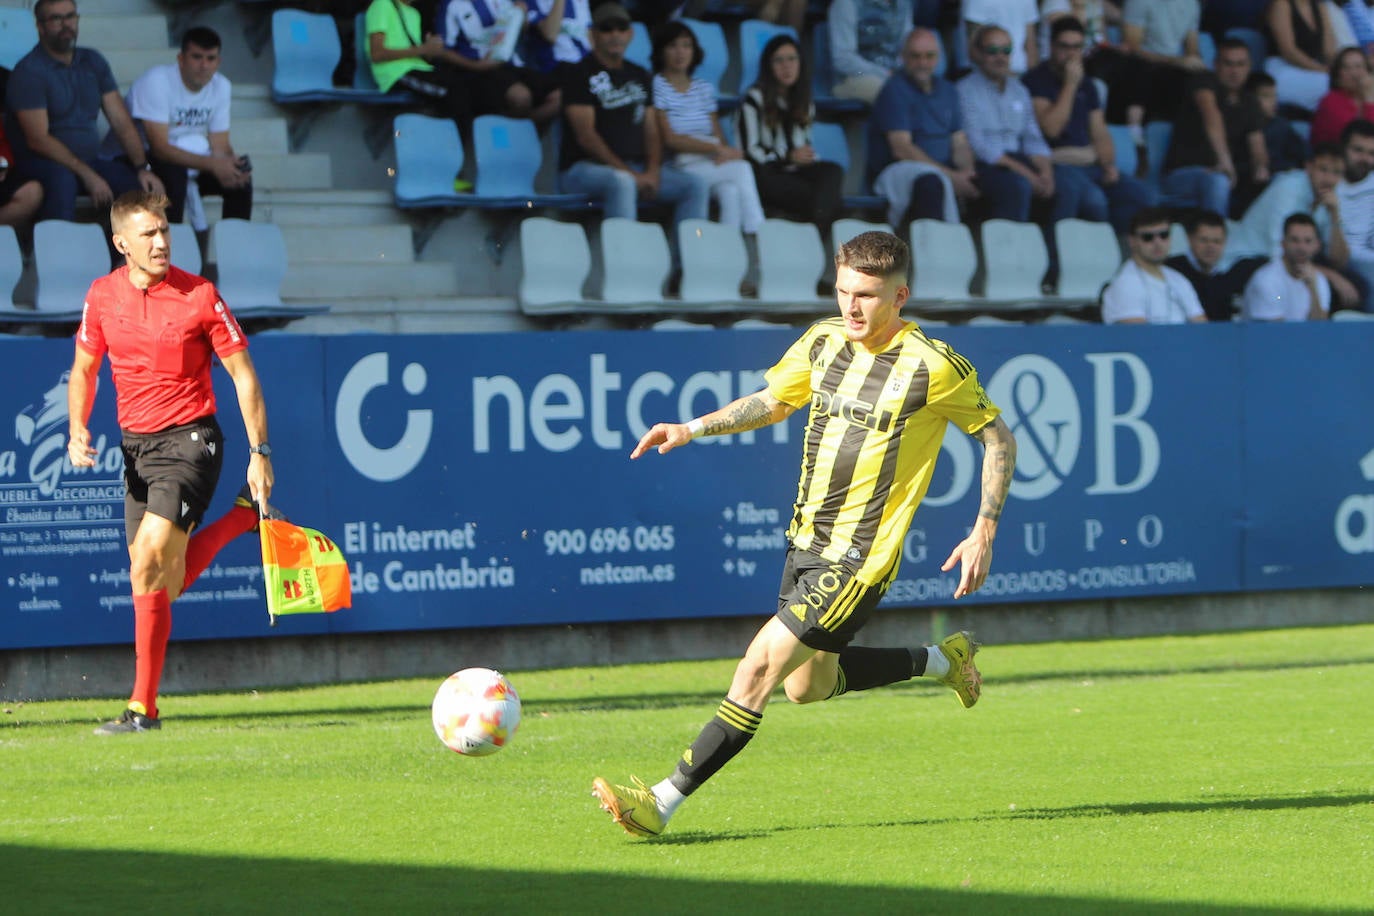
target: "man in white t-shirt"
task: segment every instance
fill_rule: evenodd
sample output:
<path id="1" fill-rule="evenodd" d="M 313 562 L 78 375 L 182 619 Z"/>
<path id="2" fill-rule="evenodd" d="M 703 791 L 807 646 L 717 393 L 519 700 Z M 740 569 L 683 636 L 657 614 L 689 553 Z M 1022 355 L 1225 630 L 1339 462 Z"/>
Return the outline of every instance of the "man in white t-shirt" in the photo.
<path id="1" fill-rule="evenodd" d="M 1256 272 L 1247 284 L 1243 297 L 1242 312 L 1244 319 L 1252 321 L 1291 321 L 1324 320 L 1330 314 L 1331 288 L 1326 278 L 1316 267 L 1314 259 L 1321 245 L 1315 220 L 1306 213 L 1294 213 L 1285 220 L 1281 244 L 1282 253 Z"/>
<path id="2" fill-rule="evenodd" d="M 1196 292 L 1186 276 L 1164 265 L 1169 252 L 1170 218 L 1168 211 L 1158 208 L 1146 208 L 1137 212 L 1131 221 L 1129 236 L 1130 258 L 1125 261 L 1103 293 L 1102 318 L 1104 324 L 1173 324 L 1207 321 L 1206 316 Z"/>
<path id="3" fill-rule="evenodd" d="M 220 195 L 223 199 L 222 217 L 250 219 L 252 206 L 252 188 L 249 159 L 235 153 L 229 139 L 231 82 L 219 72 L 221 40 L 217 33 L 206 27 L 193 27 L 185 33 L 175 64 L 158 65 L 135 80 L 128 97 L 129 111 L 144 134 L 148 148 L 148 160 L 165 187 L 170 203 L 166 214 L 170 223 L 181 223 L 186 212 L 190 179 L 194 178 L 198 193 L 191 193 L 191 223 L 198 231 L 206 228 L 198 194 Z"/>

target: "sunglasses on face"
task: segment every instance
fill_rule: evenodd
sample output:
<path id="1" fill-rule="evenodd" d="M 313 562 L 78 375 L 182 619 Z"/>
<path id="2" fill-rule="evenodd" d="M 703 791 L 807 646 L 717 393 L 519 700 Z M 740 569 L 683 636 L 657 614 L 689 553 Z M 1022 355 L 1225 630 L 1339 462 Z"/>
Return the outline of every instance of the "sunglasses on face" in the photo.
<path id="1" fill-rule="evenodd" d="M 597 31 L 604 33 L 629 30 L 631 27 L 630 21 L 617 19 L 615 20 L 609 20 L 596 26 Z"/>
<path id="2" fill-rule="evenodd" d="M 983 54 L 991 56 L 1007 56 L 1012 53 L 1013 47 L 1009 45 L 1000 46 L 994 45 L 989 45 L 981 48 Z"/>
<path id="3" fill-rule="evenodd" d="M 1167 239 L 1171 233 L 1168 229 L 1160 229 L 1162 230 L 1136 232 L 1136 237 L 1143 242 L 1149 242 Z"/>

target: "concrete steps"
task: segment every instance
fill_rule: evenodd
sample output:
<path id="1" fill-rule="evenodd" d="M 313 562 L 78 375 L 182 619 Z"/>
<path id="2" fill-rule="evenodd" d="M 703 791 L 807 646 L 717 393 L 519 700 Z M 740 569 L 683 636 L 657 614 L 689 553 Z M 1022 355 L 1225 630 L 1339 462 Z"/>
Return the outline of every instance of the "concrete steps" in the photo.
<path id="1" fill-rule="evenodd" d="M 398 291 L 404 291 L 408 298 L 458 297 L 461 291 L 458 268 L 455 264 L 418 262 L 402 264 L 312 261 L 300 263 L 291 262 L 281 291 L 283 299 L 298 301 L 314 301 L 337 302 L 347 299 L 375 299 L 394 297 Z"/>

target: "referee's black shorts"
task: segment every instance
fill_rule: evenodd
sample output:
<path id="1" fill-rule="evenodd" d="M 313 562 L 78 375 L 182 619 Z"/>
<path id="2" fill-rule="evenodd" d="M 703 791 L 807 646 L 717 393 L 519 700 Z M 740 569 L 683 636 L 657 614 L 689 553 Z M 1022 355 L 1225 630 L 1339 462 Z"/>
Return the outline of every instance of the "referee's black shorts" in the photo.
<path id="1" fill-rule="evenodd" d="M 867 585 L 856 579 L 852 570 L 843 564 L 833 563 L 811 553 L 789 546 L 784 567 L 776 616 L 806 646 L 822 651 L 838 653 L 851 641 L 873 613 L 886 591 L 886 585 Z"/>
<path id="2" fill-rule="evenodd" d="M 213 496 L 223 464 L 223 436 L 215 417 L 211 415 L 189 423 L 150 433 L 123 432 L 121 445 L 125 466 L 125 506 L 126 540 L 131 544 L 146 512 L 165 518 L 184 531 L 190 531 L 201 522 Z"/>

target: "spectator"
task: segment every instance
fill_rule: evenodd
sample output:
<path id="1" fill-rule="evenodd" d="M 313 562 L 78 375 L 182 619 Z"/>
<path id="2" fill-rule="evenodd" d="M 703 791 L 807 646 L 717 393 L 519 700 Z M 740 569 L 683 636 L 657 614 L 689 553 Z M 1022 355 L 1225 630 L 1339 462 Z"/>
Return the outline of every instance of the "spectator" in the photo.
<path id="1" fill-rule="evenodd" d="M 762 227 L 765 217 L 752 169 L 739 150 L 726 142 L 719 124 L 715 89 L 708 81 L 693 77 L 692 73 L 705 57 L 691 29 L 681 21 L 671 21 L 661 26 L 654 36 L 652 61 L 656 74 L 653 79 L 653 102 L 663 143 L 673 155 L 672 165 L 706 182 L 719 208 L 719 221 L 752 236 Z"/>
<path id="2" fill-rule="evenodd" d="M 592 54 L 568 68 L 564 89 L 564 127 L 560 160 L 561 182 L 565 192 L 585 193 L 601 203 L 605 217 L 636 218 L 637 197 L 676 203 L 675 220 L 708 217 L 709 190 L 705 180 L 662 162 L 663 147 L 658 118 L 653 111 L 650 73 L 623 58 L 632 31 L 629 15 L 619 3 L 608 2 L 597 7 L 593 17 Z"/>
<path id="3" fill-rule="evenodd" d="M 766 213 L 815 223 L 826 238 L 839 211 L 844 173 L 838 164 L 817 159 L 810 135 L 815 113 L 809 81 L 805 73 L 800 47 L 794 37 L 781 33 L 768 40 L 761 53 L 757 81 L 746 91 L 739 114 L 739 133 L 744 154 L 753 168 L 756 184 Z"/>
<path id="4" fill-rule="evenodd" d="M 1364 279 L 1366 292 L 1362 305 L 1364 310 L 1371 311 L 1374 303 L 1367 290 L 1374 289 L 1374 173 L 1374 123 L 1359 118 L 1349 123 L 1341 135 L 1344 155 L 1344 179 L 1336 191 L 1339 214 L 1339 227 L 1348 246 L 1350 256 L 1349 267 Z"/>
<path id="5" fill-rule="evenodd" d="M 1374 55 L 1374 23 L 1366 0 L 1347 0 L 1340 6 L 1345 14 L 1354 39 L 1353 43 L 1367 55 Z"/>
<path id="6" fill-rule="evenodd" d="M 1315 0 L 1271 0 L 1265 14 L 1265 21 L 1275 52 L 1263 63 L 1264 69 L 1277 80 L 1278 101 L 1313 111 L 1328 88 L 1328 72 L 1336 57 L 1338 46 L 1326 3 Z"/>
<path id="7" fill-rule="evenodd" d="M 837 98 L 856 99 L 872 105 L 886 80 L 900 67 L 900 52 L 913 25 L 911 0 L 832 0 L 828 13 L 828 21 L 833 71 L 836 77 L 831 93 Z"/>
<path id="8" fill-rule="evenodd" d="M 1108 123 L 1128 125 L 1144 173 L 1147 152 L 1143 126 L 1146 120 L 1174 120 L 1187 82 L 1193 73 L 1205 69 L 1198 43 L 1199 0 L 1125 0 L 1122 15 L 1122 41 L 1119 48 L 1101 47 L 1089 60 L 1088 74 L 1112 87 L 1105 105 Z"/>
<path id="9" fill-rule="evenodd" d="M 1329 72 L 1329 89 L 1319 102 L 1311 124 L 1309 140 L 1314 145 L 1340 141 L 1341 134 L 1347 124 L 1356 119 L 1374 120 L 1374 73 L 1364 53 L 1359 48 L 1345 48 L 1336 55 Z"/>
<path id="10" fill-rule="evenodd" d="M 442 58 L 464 75 L 465 89 L 471 100 L 474 114 L 500 114 L 517 118 L 528 118 L 540 124 L 547 123 L 560 112 L 561 96 L 554 77 L 525 67 L 518 51 L 526 16 L 526 5 L 518 0 L 440 0 L 436 13 L 436 29 L 446 49 L 452 53 Z"/>
<path id="11" fill-rule="evenodd" d="M 1028 72 L 1021 80 L 1030 92 L 1037 122 L 1050 147 L 1054 173 L 1055 197 L 1052 219 L 1079 218 L 1095 221 L 1110 221 L 1119 235 L 1127 234 L 1131 218 L 1140 208 L 1157 204 L 1155 192 L 1132 177 L 1121 175 L 1116 165 L 1114 141 L 1107 127 L 1097 88 L 1085 75 L 1083 54 L 1086 40 L 1083 25 L 1073 17 L 1060 17 L 1052 28 L 1048 59 Z"/>
<path id="12" fill-rule="evenodd" d="M 767 22 L 783 25 L 792 29 L 795 35 L 803 35 L 808 5 L 807 0 L 750 0 L 749 5 L 754 8 L 754 18 Z"/>
<path id="13" fill-rule="evenodd" d="M 1247 78 L 1246 91 L 1253 96 L 1260 111 L 1263 123 L 1262 130 L 1271 175 L 1303 168 L 1309 157 L 1310 151 L 1308 143 L 1295 128 L 1291 120 L 1280 114 L 1277 90 L 1274 77 L 1267 73 L 1255 71 Z"/>
<path id="14" fill-rule="evenodd" d="M 231 82 L 219 72 L 221 40 L 217 33 L 206 27 L 193 27 L 184 34 L 176 62 L 153 67 L 134 81 L 128 96 L 128 109 L 147 142 L 147 158 L 166 190 L 169 203 L 166 213 L 169 223 L 181 223 L 189 208 L 190 224 L 199 232 L 208 228 L 201 198 L 203 194 L 222 196 L 222 217 L 250 220 L 253 192 L 249 159 L 234 152 L 230 139 Z"/>
<path id="15" fill-rule="evenodd" d="M 37 218 L 73 220 L 79 181 L 99 209 L 106 210 L 117 196 L 131 190 L 164 191 L 145 154 L 142 142 L 125 105 L 107 60 L 96 50 L 76 46 L 79 17 L 74 0 L 40 0 L 33 6 L 38 38 L 36 46 L 16 63 L 7 87 L 7 107 L 19 129 L 6 131 L 21 171 L 18 181 L 37 180 L 44 190 Z M 96 117 L 103 111 L 124 155 L 115 159 L 99 158 L 101 142 Z"/>
<path id="16" fill-rule="evenodd" d="M 958 201 L 978 198 L 972 152 L 962 126 L 958 95 L 952 84 L 934 75 L 939 62 L 940 44 L 933 31 L 919 27 L 908 36 L 902 54 L 903 68 L 887 81 L 877 98 L 868 126 L 866 178 L 876 192 L 888 201 L 887 221 L 900 232 L 915 219 L 931 218 L 954 222 L 959 220 Z"/>
<path id="17" fill-rule="evenodd" d="M 1124 262 L 1103 292 L 1102 319 L 1104 324 L 1176 324 L 1188 322 L 1205 322 L 1207 318 L 1194 288 L 1183 275 L 1165 265 L 1169 247 L 1170 221 L 1167 211 L 1157 208 L 1146 208 L 1137 212 L 1131 223 L 1129 238 L 1130 257 Z"/>
<path id="18" fill-rule="evenodd" d="M 1005 30 L 1012 38 L 1013 49 L 1010 58 L 1010 72 L 1019 75 L 1037 65 L 1042 58 L 1042 49 L 1039 44 L 1038 26 L 1041 16 L 1036 0 L 963 0 L 962 13 L 966 34 L 974 35 L 981 27 L 995 25 Z"/>
<path id="19" fill-rule="evenodd" d="M 446 117 L 455 121 L 462 133 L 468 134 L 472 117 L 468 91 L 460 72 L 443 63 L 444 58 L 458 56 L 446 49 L 440 36 L 434 33 L 422 34 L 422 16 L 409 0 L 373 0 L 366 11 L 364 25 L 367 35 L 368 57 L 374 79 L 383 92 L 408 91 L 426 100 Z"/>
<path id="20" fill-rule="evenodd" d="M 1049 201 L 1055 194 L 1054 174 L 1048 146 L 1034 117 L 1030 95 L 1025 86 L 1008 72 L 1012 40 L 1005 30 L 995 26 L 979 29 L 970 45 L 977 69 L 957 84 L 963 124 L 975 157 L 978 185 L 988 205 L 988 217 L 1028 221 L 1032 197 Z"/>
<path id="21" fill-rule="evenodd" d="M 19 233 L 24 245 L 28 244 L 27 238 L 34 216 L 42 205 L 43 195 L 42 185 L 35 179 L 23 177 L 22 171 L 17 167 L 15 156 L 2 127 L 0 127 L 0 224 L 14 227 Z"/>
<path id="22" fill-rule="evenodd" d="M 1197 211 L 1187 225 L 1188 251 L 1166 258 L 1165 265 L 1185 277 L 1195 290 L 1207 319 L 1214 322 L 1228 322 L 1232 320 L 1236 302 L 1250 276 L 1267 260 L 1263 257 L 1235 260 L 1230 257 L 1226 222 L 1221 215 L 1210 211 Z"/>
<path id="23" fill-rule="evenodd" d="M 528 19 L 529 24 L 528 45 L 533 66 L 542 73 L 551 73 L 561 65 L 578 63 L 591 52 L 591 39 L 592 17 L 590 0 L 530 0 Z"/>
<path id="24" fill-rule="evenodd" d="M 1281 255 L 1256 271 L 1245 287 L 1242 308 L 1243 318 L 1252 321 L 1287 321 L 1326 320 L 1331 310 L 1331 289 L 1326 278 L 1316 267 L 1314 258 L 1320 246 L 1316 225 L 1308 214 L 1294 213 L 1285 220 Z"/>
<path id="25" fill-rule="evenodd" d="M 1173 206 L 1201 208 L 1233 216 L 1242 213 L 1269 180 L 1268 159 L 1263 137 L 1263 120 L 1256 99 L 1242 90 L 1250 73 L 1249 48 L 1239 39 L 1224 39 L 1219 45 L 1214 70 L 1199 72 L 1189 84 L 1186 97 L 1175 123 L 1162 183 L 1164 202 Z"/>
<path id="26" fill-rule="evenodd" d="M 1085 58 L 1089 58 L 1099 48 L 1113 44 L 1108 34 L 1108 27 L 1120 28 L 1122 23 L 1121 5 L 1113 0 L 1044 0 L 1041 4 L 1041 18 L 1038 39 L 1041 48 L 1049 49 L 1051 40 L 1050 31 L 1055 21 L 1065 16 L 1070 16 L 1076 19 L 1083 25 L 1085 34 Z"/>

